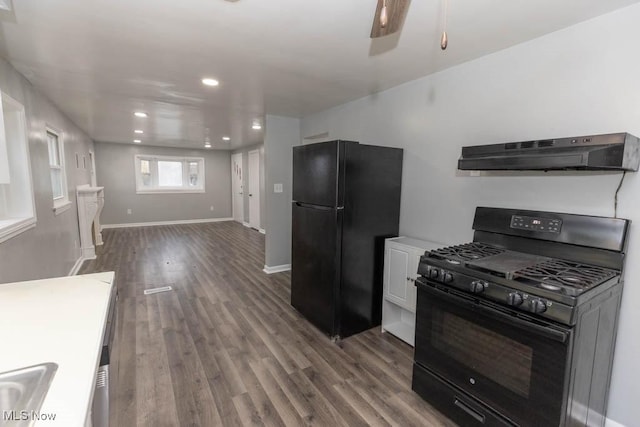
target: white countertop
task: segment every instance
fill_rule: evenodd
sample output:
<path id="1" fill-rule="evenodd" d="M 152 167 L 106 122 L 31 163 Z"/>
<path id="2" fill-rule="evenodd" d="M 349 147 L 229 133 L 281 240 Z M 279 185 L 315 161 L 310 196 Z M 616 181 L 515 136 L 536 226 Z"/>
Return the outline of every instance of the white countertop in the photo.
<path id="1" fill-rule="evenodd" d="M 106 321 L 108 307 L 114 276 L 114 272 L 109 272 L 34 281 L 0 284 L 0 338 L 2 349 L 0 353 L 0 373 L 46 362 L 55 362 L 59 365 L 40 411 L 41 414 L 52 413 L 56 415 L 55 421 L 37 421 L 35 426 L 84 426 L 91 403 Z"/>
<path id="2" fill-rule="evenodd" d="M 388 241 L 392 241 L 394 242 L 411 246 L 418 248 L 424 249 L 425 251 L 429 250 L 434 250 L 442 248 L 448 245 L 444 244 L 430 241 L 421 240 L 410 237 L 402 236 L 387 239 Z"/>

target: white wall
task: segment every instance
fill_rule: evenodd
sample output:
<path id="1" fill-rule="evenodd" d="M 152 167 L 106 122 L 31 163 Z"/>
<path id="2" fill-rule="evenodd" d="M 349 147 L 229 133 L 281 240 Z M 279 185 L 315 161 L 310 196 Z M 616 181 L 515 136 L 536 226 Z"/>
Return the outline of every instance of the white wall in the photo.
<path id="1" fill-rule="evenodd" d="M 103 225 L 224 218 L 231 218 L 231 168 L 230 151 L 224 150 L 187 149 L 115 143 L 99 142 L 95 144 L 97 177 L 98 184 L 105 187 L 105 203 L 100 219 Z M 136 194 L 134 158 L 138 154 L 186 157 L 203 157 L 205 164 L 205 192 L 201 193 Z M 129 208 L 132 213 L 127 214 Z"/>
<path id="2" fill-rule="evenodd" d="M 300 119 L 267 115 L 265 122 L 265 136 L 264 140 L 265 158 L 265 183 L 266 211 L 265 226 L 266 230 L 265 243 L 265 265 L 269 267 L 276 267 L 291 264 L 291 215 L 292 185 L 292 146 L 300 144 Z M 274 193 L 274 183 L 283 183 L 283 193 Z"/>
<path id="3" fill-rule="evenodd" d="M 302 137 L 329 132 L 329 139 L 351 139 L 367 143 L 405 148 L 400 233 L 450 244 L 472 240 L 472 216 L 476 206 L 510 207 L 612 216 L 614 193 L 620 179 L 620 173 L 567 172 L 545 173 L 486 173 L 477 178 L 456 170 L 461 146 L 544 138 L 624 131 L 640 136 L 640 58 L 638 47 L 640 39 L 640 4 L 630 7 L 392 89 L 304 118 L 302 124 Z M 626 264 L 625 284 L 609 408 L 609 417 L 628 426 L 638 425 L 640 406 L 636 402 L 640 392 L 640 372 L 636 362 L 640 356 L 640 335 L 635 330 L 640 314 L 635 307 L 640 305 L 640 201 L 640 178 L 636 172 L 627 175 L 619 196 L 619 216 L 633 220 Z M 455 49 L 455 38 L 452 34 L 450 49 Z"/>
<path id="4" fill-rule="evenodd" d="M 80 256 L 78 220 L 76 200 L 76 185 L 90 183 L 90 168 L 84 166 L 83 159 L 89 160 L 89 151 L 93 150 L 93 141 L 73 123 L 53 104 L 7 62 L 0 57 L 0 90 L 19 102 L 25 107 L 28 143 L 30 155 L 32 181 L 34 190 L 37 221 L 36 227 L 26 231 L 0 244 L 0 283 L 63 276 L 68 274 Z M 70 209 L 56 216 L 53 211 L 53 201 L 46 134 L 46 126 L 50 126 L 59 131 L 64 142 L 64 153 L 69 200 L 73 203 Z M 76 165 L 76 153 L 79 157 L 80 165 Z"/>

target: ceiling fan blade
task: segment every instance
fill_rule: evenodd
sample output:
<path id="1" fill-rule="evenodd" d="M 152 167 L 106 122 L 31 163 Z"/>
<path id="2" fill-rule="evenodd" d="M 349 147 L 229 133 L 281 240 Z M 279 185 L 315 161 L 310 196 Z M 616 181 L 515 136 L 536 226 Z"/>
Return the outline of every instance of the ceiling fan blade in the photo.
<path id="1" fill-rule="evenodd" d="M 375 38 L 382 37 L 396 32 L 400 30 L 404 22 L 408 8 L 409 8 L 410 0 L 386 0 L 388 20 L 387 25 L 383 28 L 380 21 L 380 16 L 384 1 L 382 0 L 378 0 L 376 11 L 375 13 L 370 37 Z"/>

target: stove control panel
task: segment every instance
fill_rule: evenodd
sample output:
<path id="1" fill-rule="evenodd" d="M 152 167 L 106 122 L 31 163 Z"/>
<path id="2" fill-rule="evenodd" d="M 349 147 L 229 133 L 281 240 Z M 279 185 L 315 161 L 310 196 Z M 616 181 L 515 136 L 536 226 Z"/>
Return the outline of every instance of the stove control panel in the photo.
<path id="1" fill-rule="evenodd" d="M 481 280 L 475 280 L 470 283 L 469 290 L 473 293 L 478 294 L 483 292 L 487 289 L 488 285 L 489 284 L 485 281 Z"/>
<path id="2" fill-rule="evenodd" d="M 519 292 L 512 292 L 507 295 L 507 303 L 508 305 L 516 307 L 521 305 L 524 301 L 523 295 Z"/>
<path id="3" fill-rule="evenodd" d="M 521 290 L 493 281 L 488 280 L 458 271 L 454 268 L 447 268 L 443 262 L 440 266 L 433 264 L 431 259 L 423 257 L 418 267 L 418 274 L 423 278 L 440 286 L 452 288 L 468 293 L 476 298 L 491 300 L 504 305 L 512 309 L 529 313 L 566 324 L 572 324 L 574 310 L 572 306 Z"/>
<path id="4" fill-rule="evenodd" d="M 548 302 L 544 300 L 536 298 L 530 298 L 529 301 L 529 310 L 534 313 L 538 314 L 543 313 L 547 310 L 547 306 Z"/>
<path id="5" fill-rule="evenodd" d="M 427 266 L 426 270 L 421 268 L 418 269 L 418 274 L 422 274 L 431 279 L 444 283 L 449 283 L 453 282 L 454 278 L 453 274 L 447 270 L 441 269 L 435 267 Z"/>
<path id="6" fill-rule="evenodd" d="M 546 312 L 548 308 L 552 303 L 548 301 L 525 293 L 517 292 L 510 292 L 506 297 L 506 301 L 507 305 L 514 307 L 520 307 L 520 308 L 533 313 L 540 314 Z"/>
<path id="7" fill-rule="evenodd" d="M 562 220 L 518 215 L 513 215 L 511 218 L 511 228 L 524 230 L 548 232 L 559 234 L 562 226 Z"/>

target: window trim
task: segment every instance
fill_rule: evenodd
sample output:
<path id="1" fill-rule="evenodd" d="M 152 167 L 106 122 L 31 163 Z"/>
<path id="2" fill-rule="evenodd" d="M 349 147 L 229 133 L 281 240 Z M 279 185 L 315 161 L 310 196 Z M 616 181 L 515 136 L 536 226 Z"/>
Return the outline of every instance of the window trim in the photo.
<path id="1" fill-rule="evenodd" d="M 26 112 L 24 105 L 0 90 L 0 120 L 4 120 L 4 113 L 2 103 L 5 102 L 15 108 L 18 112 L 19 122 L 18 127 L 22 130 L 23 142 L 22 140 L 26 164 L 26 172 L 31 207 L 31 211 L 30 215 L 17 218 L 0 218 L 0 244 L 27 231 L 37 226 L 37 214 L 36 210 L 34 186 L 32 174 L 32 169 Z M 6 138 L 6 133 L 0 137 Z M 2 129 L 7 129 L 5 124 Z"/>
<path id="2" fill-rule="evenodd" d="M 64 146 L 64 136 L 63 132 L 48 124 L 45 127 L 45 136 L 48 153 L 49 151 L 49 145 L 48 134 L 54 134 L 57 138 L 59 166 L 53 165 L 50 162 L 50 158 L 48 159 L 49 165 L 49 173 L 53 168 L 60 170 L 62 196 L 57 197 L 53 197 L 53 183 L 51 183 L 53 206 L 53 213 L 57 216 L 71 208 L 72 204 L 69 198 L 66 169 L 65 153 Z"/>
<path id="3" fill-rule="evenodd" d="M 134 157 L 135 183 L 136 187 L 136 194 L 198 194 L 205 193 L 206 178 L 205 171 L 205 157 L 172 156 L 145 154 L 136 154 Z M 181 187 L 158 187 L 156 183 L 154 187 L 149 188 L 142 185 L 142 174 L 140 170 L 140 164 L 142 160 L 150 160 L 150 172 L 152 176 L 152 182 L 157 182 L 158 177 L 157 164 L 158 161 L 167 161 L 182 162 L 183 166 L 183 183 L 188 181 L 188 163 L 195 161 L 199 163 L 201 169 L 198 174 L 202 184 L 196 188 L 190 188 L 185 186 Z"/>
<path id="4" fill-rule="evenodd" d="M 0 244 L 32 228 L 36 227 L 37 221 L 35 217 L 30 217 L 11 219 L 0 219 Z"/>

